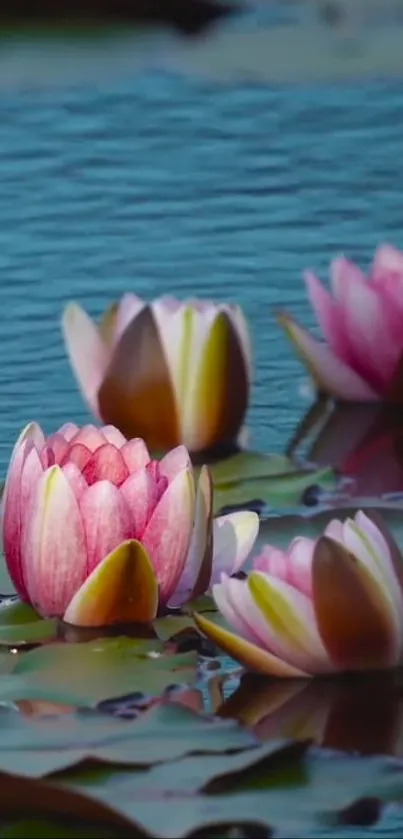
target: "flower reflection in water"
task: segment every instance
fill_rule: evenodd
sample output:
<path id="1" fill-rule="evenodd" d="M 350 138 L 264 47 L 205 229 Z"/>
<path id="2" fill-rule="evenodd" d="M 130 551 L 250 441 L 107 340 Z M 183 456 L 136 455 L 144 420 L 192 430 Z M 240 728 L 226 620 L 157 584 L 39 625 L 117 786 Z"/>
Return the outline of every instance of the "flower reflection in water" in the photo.
<path id="1" fill-rule="evenodd" d="M 219 716 L 234 718 L 251 727 L 260 740 L 278 739 L 282 737 L 300 739 L 312 738 L 316 744 L 328 748 L 359 752 L 366 755 L 381 754 L 403 757 L 403 677 L 400 672 L 368 675 L 335 680 L 324 679 L 307 682 L 299 681 L 276 681 L 250 674 L 244 674 L 237 690 L 222 704 L 218 711 Z"/>
<path id="2" fill-rule="evenodd" d="M 312 405 L 300 422 L 287 448 L 287 454 L 291 456 L 303 452 L 304 458 L 320 466 L 330 466 L 339 472 L 341 477 L 354 479 L 348 484 L 347 492 L 350 497 L 376 498 L 403 493 L 403 411 L 389 406 L 379 406 L 360 404 L 334 404 L 325 399 L 320 399 Z"/>

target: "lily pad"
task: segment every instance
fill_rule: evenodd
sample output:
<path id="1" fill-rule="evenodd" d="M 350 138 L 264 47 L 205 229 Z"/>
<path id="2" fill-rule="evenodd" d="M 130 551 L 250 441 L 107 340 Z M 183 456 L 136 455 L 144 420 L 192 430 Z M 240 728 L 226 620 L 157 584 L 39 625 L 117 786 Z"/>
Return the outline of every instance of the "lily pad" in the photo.
<path id="1" fill-rule="evenodd" d="M 54 772 L 63 770 L 88 760 L 111 763 L 111 772 L 118 765 L 131 765 L 145 768 L 157 763 L 178 759 L 193 753 L 201 754 L 234 752 L 256 747 L 257 741 L 254 735 L 235 721 L 210 718 L 195 712 L 178 704 L 167 701 L 154 705 L 134 720 L 121 720 L 96 712 L 92 714 L 71 713 L 39 719 L 26 718 L 7 708 L 0 713 L 0 770 L 29 777 L 41 777 Z"/>
<path id="2" fill-rule="evenodd" d="M 0 605 L 0 645 L 18 647 L 33 644 L 47 643 L 57 637 L 58 622 L 54 619 L 42 619 L 29 605 L 14 601 L 12 602 L 5 602 Z"/>
<path id="3" fill-rule="evenodd" d="M 90 706 L 107 699 L 138 691 L 151 695 L 159 695 L 166 687 L 175 683 L 193 683 L 196 677 L 197 654 L 193 653 L 178 655 L 164 655 L 160 653 L 160 642 L 154 641 L 155 654 L 150 656 L 150 642 L 123 637 L 115 638 L 105 638 L 90 642 L 65 644 L 56 643 L 35 649 L 16 657 L 11 667 L 6 663 L 7 674 L 0 675 L 0 700 L 42 699 L 74 706 Z"/>
<path id="4" fill-rule="evenodd" d="M 247 507 L 255 499 L 260 501 L 263 506 L 283 508 L 301 504 L 302 497 L 309 487 L 314 486 L 321 490 L 329 491 L 337 485 L 335 475 L 331 468 L 299 468 L 293 460 L 280 454 L 267 454 L 250 451 L 243 451 L 216 462 L 209 464 L 214 486 L 214 513 L 218 512 L 225 507 Z"/>
<path id="5" fill-rule="evenodd" d="M 140 824 L 153 835 L 161 837 L 181 837 L 198 834 L 209 826 L 243 823 L 247 814 L 257 825 L 284 836 L 320 835 L 330 827 L 349 823 L 360 824 L 360 817 L 368 826 L 368 808 L 364 804 L 370 802 L 372 822 L 378 819 L 384 803 L 401 801 L 403 797 L 403 769 L 401 763 L 381 758 L 359 758 L 332 752 L 306 751 L 306 745 L 279 741 L 237 754 L 190 757 L 156 766 L 145 773 L 118 775 L 109 771 L 92 773 L 88 770 L 80 782 L 80 772 L 69 773 L 57 782 L 77 790 L 84 781 L 86 794 L 93 799 L 116 809 L 119 814 Z M 218 829 L 216 835 L 223 835 Z"/>

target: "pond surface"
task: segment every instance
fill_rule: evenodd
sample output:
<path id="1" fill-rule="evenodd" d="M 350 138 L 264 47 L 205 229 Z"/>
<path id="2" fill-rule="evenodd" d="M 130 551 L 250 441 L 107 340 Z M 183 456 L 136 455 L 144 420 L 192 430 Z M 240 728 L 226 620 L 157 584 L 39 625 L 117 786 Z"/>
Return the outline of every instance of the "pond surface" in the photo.
<path id="1" fill-rule="evenodd" d="M 239 84 L 223 88 L 201 81 L 157 72 L 126 78 L 104 86 L 4 95 L 0 101 L 0 298 L 3 359 L 1 371 L 0 471 L 4 473 L 11 446 L 21 426 L 34 417 L 49 431 L 69 417 L 78 422 L 88 419 L 65 356 L 59 326 L 62 307 L 69 299 L 77 299 L 96 315 L 114 298 L 128 289 L 149 297 L 169 291 L 185 296 L 196 290 L 219 299 L 233 299 L 242 304 L 250 320 L 256 355 L 256 381 L 249 418 L 254 445 L 269 452 L 283 449 L 308 403 L 300 394 L 304 373 L 274 322 L 273 309 L 284 306 L 308 325 L 313 324 L 301 276 L 304 267 L 315 267 L 325 277 L 329 260 L 342 251 L 366 266 L 377 243 L 385 239 L 403 247 L 403 220 L 400 122 L 403 117 L 403 95 L 398 84 L 387 83 L 275 91 L 263 85 Z"/>
<path id="2" fill-rule="evenodd" d="M 285 307 L 307 326 L 314 325 L 302 282 L 302 270 L 312 266 L 325 278 L 329 261 L 341 252 L 367 266 L 378 243 L 385 240 L 403 248 L 403 178 L 400 129 L 403 118 L 402 85 L 390 81 L 311 86 L 278 90 L 264 84 L 238 81 L 225 87 L 200 79 L 156 70 L 126 76 L 108 83 L 42 91 L 5 93 L 0 100 L 0 302 L 3 360 L 1 368 L 0 477 L 5 472 L 12 444 L 22 425 L 34 418 L 49 432 L 69 418 L 79 423 L 89 421 L 64 351 L 59 322 L 63 305 L 76 298 L 95 316 L 113 299 L 129 289 L 148 298 L 169 292 L 184 296 L 197 293 L 242 304 L 249 319 L 255 347 L 255 384 L 248 420 L 254 447 L 269 452 L 283 452 L 308 407 L 310 399 L 305 374 L 276 325 L 272 312 Z M 288 735 L 304 713 L 314 722 L 325 707 L 328 715 L 324 746 L 363 749 L 356 728 L 352 734 L 347 725 L 365 710 L 365 697 L 355 704 L 353 693 L 326 696 L 326 690 L 285 704 L 285 714 L 265 723 L 265 702 L 271 709 L 271 698 L 260 686 L 247 686 L 248 694 L 255 696 L 260 737 L 269 737 L 284 724 Z M 401 686 L 394 691 L 368 693 L 376 712 L 365 721 L 377 750 L 401 754 Z M 389 813 L 371 830 L 326 831 L 328 836 L 401 836 L 401 820 Z M 403 475 L 390 481 L 390 489 L 403 489 Z"/>

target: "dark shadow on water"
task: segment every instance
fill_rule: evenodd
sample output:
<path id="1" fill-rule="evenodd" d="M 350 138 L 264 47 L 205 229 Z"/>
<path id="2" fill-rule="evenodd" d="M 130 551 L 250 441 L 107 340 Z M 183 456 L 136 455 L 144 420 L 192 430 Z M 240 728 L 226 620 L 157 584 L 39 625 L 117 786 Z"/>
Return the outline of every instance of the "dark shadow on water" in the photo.
<path id="1" fill-rule="evenodd" d="M 72 27 L 78 27 L 144 24 L 166 25 L 185 35 L 198 35 L 209 29 L 212 24 L 235 11 L 229 3 L 223 3 L 218 0 L 60 0 L 58 4 L 48 0 L 13 0 L 13 2 L 1 4 L 0 15 L 0 28 L 15 29 L 35 26 L 51 30 L 53 26 L 62 27 L 67 30 Z"/>
<path id="2" fill-rule="evenodd" d="M 403 495 L 403 412 L 402 408 L 377 404 L 333 403 L 329 400 L 320 399 L 311 406 L 300 422 L 287 448 L 287 455 L 300 457 L 319 466 L 331 466 L 343 477 L 355 479 L 349 491 L 352 496 L 379 497 Z"/>
<path id="3" fill-rule="evenodd" d="M 335 678 L 317 679 L 309 681 L 297 680 L 277 681 L 247 674 L 242 677 L 239 686 L 217 711 L 218 715 L 236 719 L 244 724 L 251 725 L 260 740 L 269 740 L 281 737 L 301 739 L 312 738 L 316 744 L 329 748 L 357 752 L 363 755 L 385 754 L 403 757 L 403 670 Z"/>

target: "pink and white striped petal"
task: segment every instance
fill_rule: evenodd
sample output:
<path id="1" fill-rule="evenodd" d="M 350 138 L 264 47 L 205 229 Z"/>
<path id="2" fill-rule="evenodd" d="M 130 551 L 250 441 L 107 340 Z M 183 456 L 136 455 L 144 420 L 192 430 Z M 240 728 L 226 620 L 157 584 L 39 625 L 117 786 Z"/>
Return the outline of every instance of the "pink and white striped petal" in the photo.
<path id="1" fill-rule="evenodd" d="M 145 529 L 155 508 L 160 496 L 157 484 L 152 475 L 147 467 L 138 470 L 128 477 L 124 483 L 120 486 L 120 491 L 125 500 L 129 512 L 132 528 L 132 536 L 141 541 Z"/>
<path id="2" fill-rule="evenodd" d="M 84 528 L 76 498 L 60 467 L 53 466 L 43 474 L 36 486 L 25 519 L 22 536 L 23 571 L 31 603 L 38 612 L 46 616 L 62 616 L 72 596 L 85 579 L 87 558 Z M 66 522 L 62 537 L 60 531 L 60 522 Z"/>
<path id="3" fill-rule="evenodd" d="M 84 526 L 87 546 L 87 574 L 91 573 L 98 564 L 121 543 L 131 538 L 134 533 L 129 510 L 124 497 L 118 488 L 105 479 L 91 486 L 83 493 L 80 502 L 80 510 Z"/>
<path id="4" fill-rule="evenodd" d="M 161 460 L 159 464 L 160 472 L 161 474 L 166 476 L 170 482 L 180 471 L 187 468 L 191 468 L 191 461 L 189 453 L 186 447 L 182 445 L 180 445 L 170 450 Z"/>
<path id="5" fill-rule="evenodd" d="M 193 475 L 189 470 L 185 469 L 176 476 L 165 491 L 155 509 L 149 521 L 142 537 L 142 542 L 152 562 L 160 588 L 160 602 L 164 605 L 168 603 L 174 592 L 184 568 L 192 534 L 194 521 L 195 493 Z"/>
<path id="6" fill-rule="evenodd" d="M 83 474 L 88 484 L 91 485 L 98 481 L 107 480 L 119 487 L 129 476 L 129 472 L 121 452 L 116 447 L 109 443 L 105 443 L 92 454 L 90 459 L 83 468 Z"/>
<path id="7" fill-rule="evenodd" d="M 134 438 L 125 442 L 125 443 L 120 450 L 123 458 L 129 470 L 130 474 L 146 466 L 150 461 L 150 457 L 148 449 L 143 439 L 141 438 Z"/>
<path id="8" fill-rule="evenodd" d="M 11 579 L 18 593 L 23 600 L 27 601 L 29 598 L 23 572 L 21 554 L 21 481 L 24 464 L 27 457 L 34 448 L 40 451 L 44 444 L 45 440 L 40 427 L 35 423 L 30 423 L 23 430 L 19 436 L 12 452 L 3 494 L 2 505 L 2 530 L 4 551 L 7 557 L 8 567 Z"/>
<path id="9" fill-rule="evenodd" d="M 277 319 L 284 330 L 313 379 L 318 391 L 342 400 L 351 401 L 377 401 L 380 397 L 374 389 L 350 367 L 335 356 L 326 345 L 318 342 L 305 330 L 298 325 L 292 318 L 285 314 L 280 314 Z"/>

